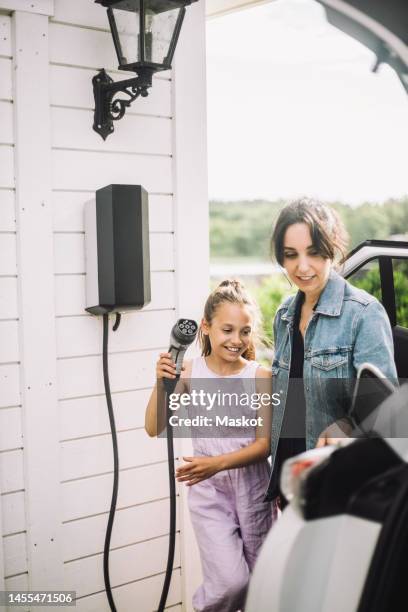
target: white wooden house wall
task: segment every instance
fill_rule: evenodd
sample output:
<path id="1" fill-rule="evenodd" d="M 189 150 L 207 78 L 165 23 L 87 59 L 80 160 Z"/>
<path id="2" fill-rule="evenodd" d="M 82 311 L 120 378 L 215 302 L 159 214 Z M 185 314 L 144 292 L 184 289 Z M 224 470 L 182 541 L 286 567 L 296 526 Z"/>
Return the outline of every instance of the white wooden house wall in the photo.
<path id="1" fill-rule="evenodd" d="M 118 332 L 110 334 L 110 369 L 120 454 L 120 489 L 111 549 L 111 580 L 118 611 L 153 610 L 158 604 L 167 558 L 168 534 L 168 490 L 165 440 L 150 440 L 144 431 L 144 408 L 154 380 L 154 365 L 158 352 L 167 347 L 169 332 L 178 315 L 198 318 L 208 287 L 208 212 L 206 182 L 204 1 L 189 7 L 177 50 L 174 70 L 155 77 L 149 98 L 137 100 L 105 143 L 92 129 L 93 113 L 92 76 L 103 66 L 116 79 L 125 77 L 118 72 L 105 11 L 90 0 L 0 0 L 0 502 L 0 589 L 76 589 L 78 611 L 108 611 L 102 571 L 102 552 L 112 485 L 112 454 L 101 364 L 102 321 L 85 313 L 85 282 L 83 205 L 98 188 L 113 183 L 141 184 L 149 191 L 152 286 L 152 303 L 142 311 L 124 315 Z M 199 578 L 197 557 L 183 491 L 179 491 L 179 523 L 174 572 L 168 603 L 175 610 L 191 610 L 191 593 Z M 180 453 L 188 452 L 187 442 L 181 442 Z"/>

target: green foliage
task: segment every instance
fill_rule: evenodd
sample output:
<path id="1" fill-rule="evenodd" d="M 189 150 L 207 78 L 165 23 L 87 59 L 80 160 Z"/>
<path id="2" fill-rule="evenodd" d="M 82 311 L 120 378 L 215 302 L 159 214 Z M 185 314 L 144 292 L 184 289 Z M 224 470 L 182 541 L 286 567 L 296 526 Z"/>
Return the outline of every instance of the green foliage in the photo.
<path id="1" fill-rule="evenodd" d="M 261 260 L 269 259 L 269 244 L 273 226 L 279 212 L 286 202 L 282 200 L 271 202 L 260 200 L 252 201 L 210 201 L 210 245 L 211 257 L 214 261 L 218 259 L 245 257 Z M 336 202 L 330 203 L 338 212 L 343 221 L 350 236 L 350 249 L 367 239 L 385 239 L 395 234 L 403 234 L 408 233 L 408 197 L 398 200 L 389 200 L 382 204 L 365 203 L 355 207 L 345 204 Z"/>
<path id="2" fill-rule="evenodd" d="M 366 203 L 354 208 L 344 205 L 333 205 L 338 212 L 343 221 L 350 236 L 350 248 L 353 248 L 362 242 L 368 239 L 384 239 L 389 237 L 394 232 L 391 232 L 390 223 L 387 211 L 384 205 Z M 408 224 L 406 228 L 408 232 Z"/>
<path id="3" fill-rule="evenodd" d="M 264 279 L 255 292 L 256 299 L 261 311 L 263 325 L 262 336 L 268 346 L 272 346 L 273 342 L 273 321 L 278 307 L 287 296 L 296 293 L 295 289 L 291 287 L 286 279 L 283 275 L 277 274 Z"/>
<path id="4" fill-rule="evenodd" d="M 394 288 L 396 299 L 396 306 L 397 324 L 404 327 L 408 327 L 408 263 L 404 261 L 393 260 L 394 270 Z M 380 277 L 378 266 L 368 272 L 360 278 L 356 279 L 350 278 L 353 285 L 362 289 L 375 296 L 380 302 L 382 297 Z"/>
<path id="5" fill-rule="evenodd" d="M 354 278 L 352 277 L 349 279 L 352 285 L 356 287 L 364 290 L 374 296 L 380 301 L 382 297 L 381 288 L 381 284 L 379 270 L 378 266 L 366 272 L 363 276 Z"/>
<path id="6" fill-rule="evenodd" d="M 284 205 L 284 201 L 278 202 L 252 201 L 244 202 L 214 202 L 210 202 L 210 245 L 211 257 L 215 259 L 246 257 L 258 260 L 267 260 L 269 256 L 269 244 L 273 225 L 279 211 Z"/>
<path id="7" fill-rule="evenodd" d="M 396 271 L 395 268 L 395 259 L 394 261 L 394 284 L 396 299 L 396 317 L 398 325 L 408 328 L 408 262 L 401 262 Z"/>

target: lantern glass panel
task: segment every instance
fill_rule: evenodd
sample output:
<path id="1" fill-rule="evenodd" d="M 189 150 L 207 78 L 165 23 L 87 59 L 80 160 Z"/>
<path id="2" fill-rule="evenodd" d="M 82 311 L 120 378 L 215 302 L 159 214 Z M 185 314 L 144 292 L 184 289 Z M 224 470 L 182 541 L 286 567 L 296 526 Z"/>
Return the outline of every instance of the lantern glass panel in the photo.
<path id="1" fill-rule="evenodd" d="M 145 5 L 145 60 L 157 64 L 168 64 L 167 58 L 178 18 L 181 10 L 180 6 L 167 6 L 165 10 L 163 6 L 166 3 L 155 0 L 146 0 Z"/>
<path id="2" fill-rule="evenodd" d="M 118 58 L 121 66 L 138 62 L 141 60 L 140 45 L 140 4 L 139 0 L 123 0 L 116 4 L 113 10 L 122 53 L 122 57 Z"/>
<path id="3" fill-rule="evenodd" d="M 112 6 L 114 16 L 121 49 L 121 56 L 119 62 L 121 66 L 136 63 L 143 61 L 161 65 L 166 65 L 170 63 L 168 58 L 171 42 L 173 38 L 180 13 L 185 3 L 177 0 L 144 0 L 144 55 L 141 51 L 140 20 L 141 4 L 140 0 L 121 0 Z"/>

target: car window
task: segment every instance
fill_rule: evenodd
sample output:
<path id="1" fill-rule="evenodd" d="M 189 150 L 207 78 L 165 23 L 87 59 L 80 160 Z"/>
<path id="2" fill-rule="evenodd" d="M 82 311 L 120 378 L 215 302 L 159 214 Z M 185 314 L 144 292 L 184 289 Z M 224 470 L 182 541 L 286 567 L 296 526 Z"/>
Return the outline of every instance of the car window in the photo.
<path id="1" fill-rule="evenodd" d="M 378 258 L 370 261 L 353 273 L 347 279 L 350 283 L 356 287 L 363 289 L 375 297 L 380 301 L 382 301 L 381 283 L 379 264 Z"/>
<path id="2" fill-rule="evenodd" d="M 396 309 L 396 324 L 408 328 L 408 260 L 404 259 L 393 259 L 393 270 L 394 286 Z"/>

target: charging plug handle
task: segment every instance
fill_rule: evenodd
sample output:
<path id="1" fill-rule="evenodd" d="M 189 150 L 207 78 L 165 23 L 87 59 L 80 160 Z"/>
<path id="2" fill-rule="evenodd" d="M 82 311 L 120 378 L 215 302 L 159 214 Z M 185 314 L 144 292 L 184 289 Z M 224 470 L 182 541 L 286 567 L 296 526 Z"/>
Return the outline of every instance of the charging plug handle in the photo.
<path id="1" fill-rule="evenodd" d="M 171 354 L 173 360 L 176 364 L 176 376 L 180 376 L 185 353 L 187 349 L 192 343 L 196 337 L 198 330 L 198 325 L 194 320 L 186 319 L 179 319 L 173 327 L 171 332 L 170 339 L 169 353 Z"/>

